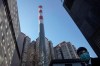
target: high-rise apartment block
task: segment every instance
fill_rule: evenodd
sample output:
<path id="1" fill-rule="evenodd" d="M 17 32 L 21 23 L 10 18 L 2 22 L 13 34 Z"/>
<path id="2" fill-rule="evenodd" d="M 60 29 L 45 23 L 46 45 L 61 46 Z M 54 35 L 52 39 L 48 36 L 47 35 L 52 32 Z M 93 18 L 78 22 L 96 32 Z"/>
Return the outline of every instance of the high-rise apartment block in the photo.
<path id="1" fill-rule="evenodd" d="M 72 18 L 73 19 L 75 23 L 78 27 L 82 33 L 89 43 L 93 50 L 94 50 L 98 57 L 100 57 L 100 0 L 64 0 L 63 5 L 66 10 Z"/>
<path id="2" fill-rule="evenodd" d="M 27 52 L 27 57 L 26 66 L 30 65 L 31 66 L 39 66 L 40 64 L 39 65 L 40 61 L 40 57 L 39 53 L 40 55 L 39 44 L 39 38 L 37 38 L 36 41 L 33 41 L 29 44 Z M 55 58 L 54 53 L 52 42 L 50 41 L 46 38 L 45 38 L 46 52 L 46 61 L 49 66 L 50 61 L 54 59 Z"/>
<path id="3" fill-rule="evenodd" d="M 22 51 L 21 58 L 22 56 L 21 61 L 21 66 L 26 66 L 26 64 L 28 60 L 27 61 L 28 53 L 28 48 L 30 44 L 30 39 L 27 35 L 24 39 L 23 46 L 24 44 Z M 27 66 L 28 66 L 28 65 L 27 64 Z"/>
<path id="4" fill-rule="evenodd" d="M 48 66 L 50 62 L 50 61 L 54 59 L 54 52 L 52 42 L 50 41 L 46 38 L 45 37 L 45 41 L 46 53 L 46 62 Z M 40 54 L 40 50 L 38 50 L 39 44 L 38 46 L 39 42 L 39 37 L 36 42 L 37 49 L 36 47 L 37 50 L 35 51 L 38 51 Z M 39 58 L 39 57 L 38 56 L 38 58 Z"/>
<path id="5" fill-rule="evenodd" d="M 55 47 L 54 46 L 55 59 L 78 59 L 78 56 L 76 52 L 75 47 L 73 47 L 73 46 L 70 42 L 66 42 L 64 41 L 62 42 Z"/>
<path id="6" fill-rule="evenodd" d="M 20 31 L 19 20 L 18 15 L 17 4 L 16 0 L 0 0 L 0 66 L 10 66 L 11 64 L 12 59 L 14 52 L 15 49 L 17 53 L 17 57 L 20 58 L 20 56 L 17 43 L 17 39 Z"/>
<path id="7" fill-rule="evenodd" d="M 37 57 L 36 54 L 35 50 L 37 49 L 35 49 L 36 47 L 35 48 L 36 43 L 37 42 L 33 41 L 29 44 L 27 51 L 27 60 L 25 66 L 36 66 Z"/>

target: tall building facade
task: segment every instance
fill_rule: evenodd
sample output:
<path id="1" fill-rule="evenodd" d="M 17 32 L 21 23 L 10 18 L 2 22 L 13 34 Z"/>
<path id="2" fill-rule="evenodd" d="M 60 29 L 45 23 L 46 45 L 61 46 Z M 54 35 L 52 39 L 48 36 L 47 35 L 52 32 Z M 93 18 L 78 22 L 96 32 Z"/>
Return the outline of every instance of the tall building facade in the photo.
<path id="1" fill-rule="evenodd" d="M 25 43 L 26 39 L 26 35 L 23 33 L 21 31 L 17 39 L 18 48 L 19 50 L 20 56 L 22 56 L 23 50 Z"/>
<path id="2" fill-rule="evenodd" d="M 45 55 L 46 58 L 46 62 L 48 66 L 50 62 L 50 61 L 54 59 L 55 59 L 54 53 L 53 46 L 52 42 L 50 41 L 46 38 L 45 39 L 46 52 L 46 57 Z M 35 55 L 34 53 L 35 59 L 34 58 L 35 63 L 35 66 L 39 66 L 40 61 L 40 57 L 39 52 L 40 54 L 39 45 L 39 38 L 36 39 L 36 44 L 34 44 L 34 48 L 35 52 L 34 50 Z"/>
<path id="3" fill-rule="evenodd" d="M 20 32 L 20 33 L 17 39 L 17 43 L 19 51 L 20 58 L 18 58 L 18 53 L 16 51 L 18 50 L 15 49 L 12 61 L 11 66 L 17 66 L 21 65 L 22 61 L 22 58 L 24 47 L 26 39 L 25 40 L 26 36 L 24 33 Z"/>
<path id="4" fill-rule="evenodd" d="M 20 33 L 17 39 L 17 43 L 19 51 L 20 56 L 20 60 L 18 57 L 18 53 L 16 51 L 16 49 L 15 49 L 13 57 L 11 64 L 11 66 L 26 66 L 27 61 L 28 49 L 29 44 L 30 46 L 30 41 L 31 41 L 29 37 L 24 34 L 25 33 L 20 32 Z"/>
<path id="5" fill-rule="evenodd" d="M 32 41 L 29 45 L 27 51 L 27 60 L 25 66 L 30 66 L 28 65 L 33 66 L 43 66 L 41 65 L 40 64 L 40 56 L 39 43 L 40 43 L 39 40 L 41 39 L 37 38 L 36 41 Z M 54 50 L 53 49 L 53 45 L 51 41 L 50 41 L 46 38 L 45 38 L 46 52 L 46 57 L 45 55 L 46 59 L 47 65 L 49 65 L 51 61 L 51 60 L 55 59 Z"/>
<path id="6" fill-rule="evenodd" d="M 100 0 L 64 0 L 63 5 L 64 7 L 72 18 L 82 33 L 85 37 L 89 43 L 90 45 L 93 49 L 99 58 L 100 56 L 100 22 L 99 24 L 100 20 Z"/>
<path id="7" fill-rule="evenodd" d="M 22 53 L 21 58 L 22 56 L 21 61 L 21 66 L 30 66 L 26 64 L 28 60 L 27 61 L 28 53 L 28 48 L 30 44 L 31 41 L 29 37 L 27 35 L 24 39 L 23 46 L 24 44 L 22 51 Z"/>
<path id="8" fill-rule="evenodd" d="M 53 47 L 53 43 L 46 38 L 45 37 L 45 41 L 46 51 L 46 60 L 48 61 L 46 61 L 49 66 L 50 61 L 54 59 L 55 59 Z"/>
<path id="9" fill-rule="evenodd" d="M 76 52 L 75 47 L 73 47 L 73 46 L 70 42 L 66 42 L 64 41 L 62 42 L 55 47 L 54 46 L 55 59 L 78 59 L 79 58 Z"/>
<path id="10" fill-rule="evenodd" d="M 49 53 L 50 51 L 49 56 L 50 54 L 49 59 L 50 61 L 54 59 L 55 59 L 54 51 L 53 44 L 50 40 L 49 42 L 49 49 L 50 49 Z"/>
<path id="11" fill-rule="evenodd" d="M 29 44 L 27 52 L 27 58 L 26 65 L 24 66 L 37 66 L 36 64 L 36 60 L 37 60 L 35 49 L 36 51 L 35 47 L 36 49 L 36 43 L 37 42 L 33 41 Z"/>
<path id="12" fill-rule="evenodd" d="M 12 21 L 13 27 L 15 34 L 17 40 L 18 34 L 19 33 L 21 32 L 19 31 L 20 29 L 19 21 L 18 14 L 17 1 L 17 0 L 4 0 L 6 4 L 6 1 L 8 2 L 8 6 L 10 11 Z"/>
<path id="13" fill-rule="evenodd" d="M 16 51 L 19 59 L 20 59 L 19 48 L 18 50 L 17 39 L 20 31 L 19 20 L 18 15 L 17 4 L 16 0 L 0 0 L 0 66 L 10 66 L 11 64 L 12 59 L 14 52 L 15 49 Z M 11 9 L 12 7 L 12 11 Z"/>
<path id="14" fill-rule="evenodd" d="M 26 35 L 24 33 L 20 32 L 19 36 L 18 34 L 17 43 L 19 51 L 20 59 L 18 57 L 18 53 L 16 51 L 18 50 L 15 49 L 13 57 L 11 66 L 19 66 L 21 63 L 22 55 L 24 44 Z"/>

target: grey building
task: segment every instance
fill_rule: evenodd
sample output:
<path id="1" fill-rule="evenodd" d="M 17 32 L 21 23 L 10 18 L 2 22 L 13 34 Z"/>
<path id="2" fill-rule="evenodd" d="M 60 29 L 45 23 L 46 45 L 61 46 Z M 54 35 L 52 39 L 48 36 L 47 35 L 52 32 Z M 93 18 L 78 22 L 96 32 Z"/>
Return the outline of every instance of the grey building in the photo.
<path id="1" fill-rule="evenodd" d="M 45 41 L 46 51 L 46 62 L 49 66 L 50 61 L 54 59 L 55 59 L 54 53 L 53 46 L 52 42 L 50 41 L 45 37 Z M 40 59 L 39 56 L 40 58 L 39 52 L 40 54 L 39 45 L 39 38 L 37 38 L 36 41 L 35 48 L 36 46 L 35 51 L 35 56 L 37 56 L 35 61 L 36 63 L 37 64 L 39 65 L 37 65 L 36 66 L 40 65 L 39 64 L 40 60 L 39 62 Z"/>
<path id="2" fill-rule="evenodd" d="M 54 59 L 55 59 L 53 46 L 53 43 L 50 41 L 45 37 L 45 41 L 46 51 L 46 58 L 48 66 L 50 62 L 50 61 Z"/>
<path id="3" fill-rule="evenodd" d="M 27 58 L 26 65 L 24 66 L 36 66 L 35 63 L 36 65 L 35 61 L 36 63 L 36 58 L 37 58 L 35 54 L 36 54 L 35 50 L 36 46 L 35 48 L 36 43 L 37 42 L 33 41 L 29 44 L 27 52 Z"/>
<path id="4" fill-rule="evenodd" d="M 13 56 L 13 57 L 11 66 L 17 66 L 21 64 L 23 52 L 24 51 L 24 47 L 26 39 L 26 35 L 23 33 L 21 31 L 17 39 L 17 43 L 19 51 L 20 58 L 18 59 L 17 55 L 18 57 L 18 52 L 17 54 L 16 49 Z"/>
<path id="5" fill-rule="evenodd" d="M 40 60 L 40 56 L 39 43 L 39 38 L 37 38 L 36 41 L 33 41 L 29 44 L 28 49 L 27 57 L 26 66 L 30 66 L 28 65 L 33 66 L 39 66 Z M 49 66 L 51 60 L 55 59 L 54 55 L 55 56 L 54 54 L 53 45 L 51 41 L 49 41 L 46 37 L 45 39 L 46 53 L 46 62 Z"/>
<path id="6" fill-rule="evenodd" d="M 22 52 L 21 57 L 21 66 L 26 66 L 28 53 L 28 47 L 31 41 L 29 37 L 27 35 L 24 39 Z"/>
<path id="7" fill-rule="evenodd" d="M 54 48 L 55 59 L 62 59 L 63 57 L 60 46 L 58 45 L 55 47 Z"/>
<path id="8" fill-rule="evenodd" d="M 27 62 L 28 49 L 28 47 L 30 43 L 30 38 L 26 36 L 25 39 L 24 45 L 23 48 L 22 57 L 21 66 L 30 66 L 26 64 Z"/>
<path id="9" fill-rule="evenodd" d="M 22 55 L 22 54 L 25 42 L 26 38 L 26 35 L 24 33 L 20 32 L 20 33 L 17 40 L 18 47 L 20 55 L 21 57 Z"/>
<path id="10" fill-rule="evenodd" d="M 73 19 L 75 23 L 78 27 L 89 43 L 90 45 L 93 49 L 99 58 L 100 56 L 100 22 L 99 24 L 100 20 L 100 0 L 64 0 L 63 5 L 66 10 L 72 18 Z"/>
<path id="11" fill-rule="evenodd" d="M 12 61 L 11 66 L 26 66 L 27 60 L 28 51 L 28 47 L 30 43 L 30 41 L 31 41 L 29 37 L 24 34 L 25 33 L 20 32 L 20 33 L 17 39 L 17 43 L 19 51 L 20 57 L 19 59 L 18 57 L 18 53 L 16 51 L 16 49 L 15 49 Z"/>
<path id="12" fill-rule="evenodd" d="M 17 50 L 15 48 L 14 53 L 11 61 L 11 65 L 9 66 L 20 66 L 21 62 L 21 61 L 18 56 Z"/>
<path id="13" fill-rule="evenodd" d="M 19 32 L 20 28 L 19 21 L 18 14 L 17 1 L 17 0 L 2 0 L 6 2 L 7 1 L 8 3 L 8 5 L 11 16 L 13 27 L 15 34 L 17 40 L 18 34 L 20 31 Z"/>
<path id="14" fill-rule="evenodd" d="M 62 42 L 55 47 L 54 46 L 55 59 L 78 59 L 79 58 L 74 47 L 73 46 L 70 42 L 66 42 L 64 41 Z"/>
<path id="15" fill-rule="evenodd" d="M 55 58 L 54 51 L 53 44 L 50 40 L 49 43 L 49 47 L 50 51 L 49 56 L 50 54 L 50 60 L 56 59 Z"/>
<path id="16" fill-rule="evenodd" d="M 0 0 L 0 66 L 10 66 L 11 64 L 12 59 L 15 49 L 17 54 L 18 59 L 20 59 L 19 48 L 18 50 L 17 39 L 20 31 L 19 22 L 18 13 L 17 8 L 17 4 L 16 0 Z M 10 9 L 11 7 L 12 9 L 13 10 Z M 13 12 L 10 11 L 14 10 L 13 11 Z M 16 16 L 13 16 L 14 15 Z"/>

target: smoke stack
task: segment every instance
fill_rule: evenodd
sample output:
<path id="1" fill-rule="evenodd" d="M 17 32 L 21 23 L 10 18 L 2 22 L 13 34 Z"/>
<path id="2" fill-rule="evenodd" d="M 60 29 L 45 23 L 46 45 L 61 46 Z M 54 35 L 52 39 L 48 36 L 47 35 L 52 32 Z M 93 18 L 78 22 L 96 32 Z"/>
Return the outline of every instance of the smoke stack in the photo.
<path id="1" fill-rule="evenodd" d="M 42 12 L 43 14 L 42 10 L 42 6 L 40 4 L 39 9 L 39 18 L 38 16 L 39 20 L 39 23 L 43 23 L 43 19 Z"/>
<path id="2" fill-rule="evenodd" d="M 40 27 L 39 34 L 39 51 L 40 61 L 39 65 L 42 66 L 48 66 L 47 63 L 46 56 L 46 52 L 45 39 L 45 34 L 44 30 L 43 17 L 42 7 L 41 4 L 38 8 L 38 12 L 39 12 L 38 16 L 39 22 L 39 29 Z"/>

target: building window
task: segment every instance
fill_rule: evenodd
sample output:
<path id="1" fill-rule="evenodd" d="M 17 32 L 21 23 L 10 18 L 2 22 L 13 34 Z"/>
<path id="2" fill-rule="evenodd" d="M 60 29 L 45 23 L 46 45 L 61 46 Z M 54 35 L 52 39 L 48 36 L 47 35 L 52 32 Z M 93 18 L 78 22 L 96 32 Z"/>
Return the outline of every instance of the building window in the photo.
<path id="1" fill-rule="evenodd" d="M 6 59 L 6 63 L 7 65 L 7 61 Z"/>
<path id="2" fill-rule="evenodd" d="M 2 38 L 4 35 L 2 31 L 2 33 Z"/>
<path id="3" fill-rule="evenodd" d="M 8 52 L 10 52 L 10 48 L 8 48 Z"/>
<path id="4" fill-rule="evenodd" d="M 11 65 L 11 61 L 10 59 L 10 63 Z"/>
<path id="5" fill-rule="evenodd" d="M 8 36 L 8 32 L 7 30 L 7 34 Z"/>
<path id="6" fill-rule="evenodd" d="M 12 54 L 14 52 L 12 49 Z"/>
<path id="7" fill-rule="evenodd" d="M 10 33 L 11 35 L 11 30 Z"/>
<path id="8" fill-rule="evenodd" d="M 5 59 L 6 66 L 8 66 L 7 62 L 8 63 L 6 56 Z"/>
<path id="9" fill-rule="evenodd" d="M 8 47 L 10 45 L 8 42 Z"/>
<path id="10" fill-rule="evenodd" d="M 2 29 L 2 24 L 0 27 L 1 31 Z"/>
<path id="11" fill-rule="evenodd" d="M 7 40 L 8 42 L 8 37 L 6 38 Z"/>
<path id="12" fill-rule="evenodd" d="M 6 12 L 4 12 L 5 17 L 6 16 Z"/>
<path id="13" fill-rule="evenodd" d="M 9 55 L 10 57 L 10 52 Z"/>
<path id="14" fill-rule="evenodd" d="M 3 44 L 5 40 L 3 38 Z"/>
<path id="15" fill-rule="evenodd" d="M 5 27 L 6 27 L 7 30 L 8 25 L 7 27 L 7 23 Z"/>
<path id="16" fill-rule="evenodd" d="M 2 21 L 1 16 L 0 18 L 0 24 Z"/>
<path id="17" fill-rule="evenodd" d="M 7 23 L 7 19 L 5 19 L 5 23 Z"/>
<path id="18" fill-rule="evenodd" d="M 6 50 L 4 50 L 4 51 L 6 55 Z"/>
<path id="19" fill-rule="evenodd" d="M 5 46 L 3 46 L 5 54 L 6 54 Z"/>
<path id="20" fill-rule="evenodd" d="M 11 54 L 10 56 L 10 61 L 11 59 Z"/>
<path id="21" fill-rule="evenodd" d="M 4 34 L 2 32 L 2 38 L 3 44 L 5 40 L 4 39 Z"/>

